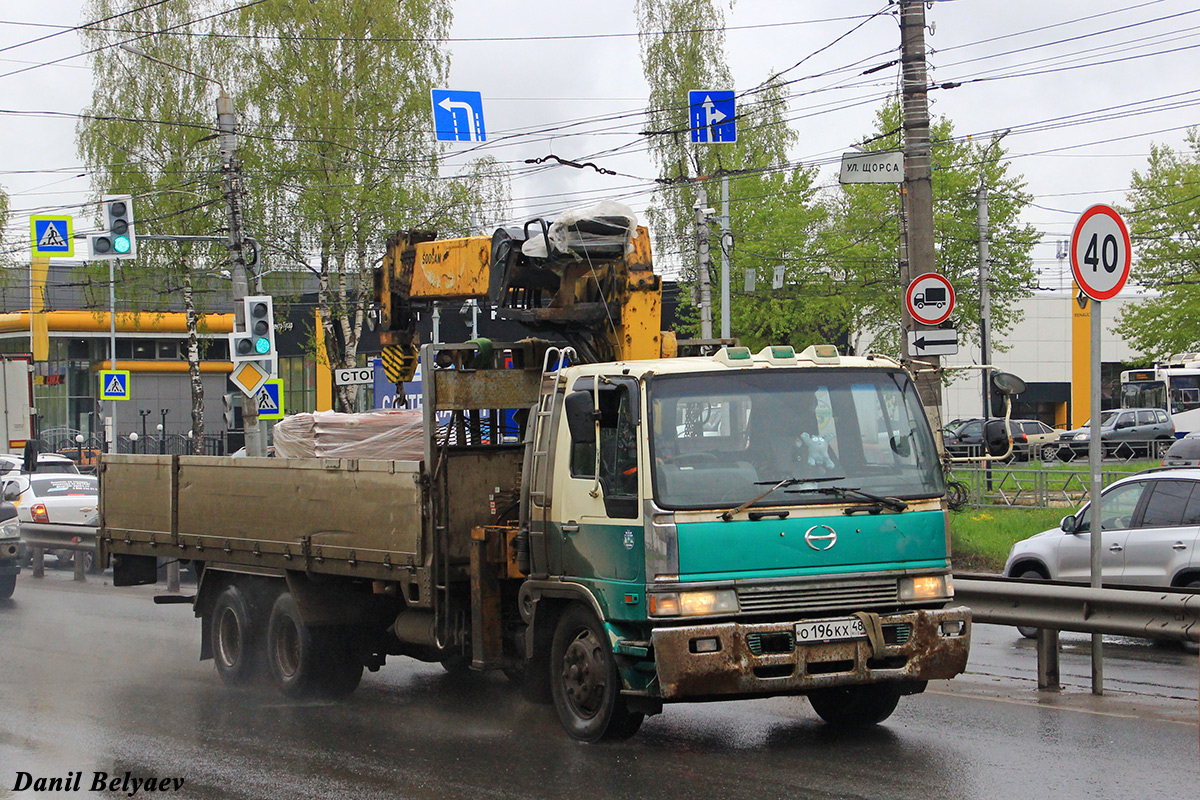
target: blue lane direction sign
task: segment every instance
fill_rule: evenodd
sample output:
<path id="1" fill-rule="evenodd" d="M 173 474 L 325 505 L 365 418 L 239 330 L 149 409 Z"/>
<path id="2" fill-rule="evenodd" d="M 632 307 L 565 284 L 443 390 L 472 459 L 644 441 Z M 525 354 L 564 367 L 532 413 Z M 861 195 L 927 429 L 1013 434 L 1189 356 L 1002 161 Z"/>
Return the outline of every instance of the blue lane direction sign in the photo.
<path id="1" fill-rule="evenodd" d="M 732 143 L 736 141 L 735 91 L 692 90 L 689 95 L 691 141 L 695 143 Z"/>
<path id="2" fill-rule="evenodd" d="M 259 419 L 282 419 L 284 415 L 284 405 L 281 379 L 269 379 L 263 385 L 255 396 L 258 412 Z"/>
<path id="3" fill-rule="evenodd" d="M 431 89 L 431 97 L 436 141 L 486 141 L 481 92 L 475 91 L 463 91 Z"/>
<path id="4" fill-rule="evenodd" d="M 100 378 L 101 400 L 130 400 L 130 372 L 126 370 L 102 370 L 98 373 Z"/>
<path id="5" fill-rule="evenodd" d="M 73 218 L 69 216 L 55 216 L 35 215 L 31 217 L 32 251 L 34 257 L 73 257 Z"/>

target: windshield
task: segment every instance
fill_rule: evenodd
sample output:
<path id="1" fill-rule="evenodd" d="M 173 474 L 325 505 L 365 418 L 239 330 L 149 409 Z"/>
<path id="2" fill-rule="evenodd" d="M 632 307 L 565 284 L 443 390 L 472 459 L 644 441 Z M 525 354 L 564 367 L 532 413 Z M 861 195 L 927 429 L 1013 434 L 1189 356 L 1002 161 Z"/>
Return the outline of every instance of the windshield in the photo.
<path id="1" fill-rule="evenodd" d="M 848 487 L 880 495 L 909 498 L 939 496 L 945 489 L 934 442 L 915 389 L 904 373 L 879 369 L 773 369 L 652 378 L 648 385 L 655 498 L 661 508 L 731 508 L 758 496 L 766 487 L 759 482 L 775 483 L 785 479 L 817 481 L 813 486 Z M 816 491 L 799 496 L 773 492 L 754 505 L 773 505 L 838 501 L 837 493 Z"/>
<path id="2" fill-rule="evenodd" d="M 1128 382 L 1121 385 L 1121 404 L 1123 408 L 1166 408 L 1166 389 L 1165 384 L 1159 380 L 1149 382 Z"/>

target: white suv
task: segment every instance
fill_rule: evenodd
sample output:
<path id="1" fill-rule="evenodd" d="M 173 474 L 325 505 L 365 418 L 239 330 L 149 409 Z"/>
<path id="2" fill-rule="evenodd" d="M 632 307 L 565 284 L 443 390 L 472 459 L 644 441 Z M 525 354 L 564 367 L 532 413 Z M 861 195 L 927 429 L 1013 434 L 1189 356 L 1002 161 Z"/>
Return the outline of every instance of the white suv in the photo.
<path id="1" fill-rule="evenodd" d="M 1187 587 L 1200 590 L 1200 469 L 1163 470 L 1146 472 L 1115 482 L 1102 492 L 1102 581 L 1108 585 Z M 1058 527 L 1013 544 L 1003 573 L 1008 577 L 1084 582 L 1090 581 L 1091 524 L 1089 503 L 1076 514 L 1065 517 Z M 1032 630 L 1020 629 L 1023 634 L 1032 636 Z"/>

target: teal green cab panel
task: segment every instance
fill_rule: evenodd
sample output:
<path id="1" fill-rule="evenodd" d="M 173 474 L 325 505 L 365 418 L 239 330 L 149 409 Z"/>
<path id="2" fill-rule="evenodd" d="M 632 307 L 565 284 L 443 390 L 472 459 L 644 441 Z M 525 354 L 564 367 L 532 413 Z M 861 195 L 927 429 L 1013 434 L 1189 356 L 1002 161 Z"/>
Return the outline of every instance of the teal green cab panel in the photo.
<path id="1" fill-rule="evenodd" d="M 686 581 L 745 579 L 800 575 L 944 567 L 948 557 L 944 513 L 940 510 L 891 514 L 865 514 L 794 518 L 683 523 L 677 525 L 680 579 Z"/>

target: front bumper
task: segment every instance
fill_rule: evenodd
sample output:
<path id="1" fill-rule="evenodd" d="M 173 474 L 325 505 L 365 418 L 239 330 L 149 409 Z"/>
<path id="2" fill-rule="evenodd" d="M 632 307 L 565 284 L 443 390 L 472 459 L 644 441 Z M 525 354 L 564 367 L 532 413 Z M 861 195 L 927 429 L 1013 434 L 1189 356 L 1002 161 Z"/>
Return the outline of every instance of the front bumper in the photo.
<path id="1" fill-rule="evenodd" d="M 868 639 L 795 644 L 793 622 L 751 624 L 736 622 L 654 629 L 651 638 L 656 665 L 659 695 L 665 700 L 679 700 L 803 693 L 813 689 L 890 681 L 913 682 L 952 678 L 965 670 L 969 653 L 970 611 L 965 606 L 939 610 L 919 610 L 878 615 L 886 638 L 881 652 L 874 652 Z M 720 642 L 717 652 L 696 652 L 696 640 L 715 639 Z M 942 622 L 962 622 L 959 635 L 942 635 Z"/>
<path id="2" fill-rule="evenodd" d="M 0 540 L 0 575 L 14 575 L 19 573 L 19 557 L 21 549 L 21 544 L 19 539 L 6 539 Z"/>

